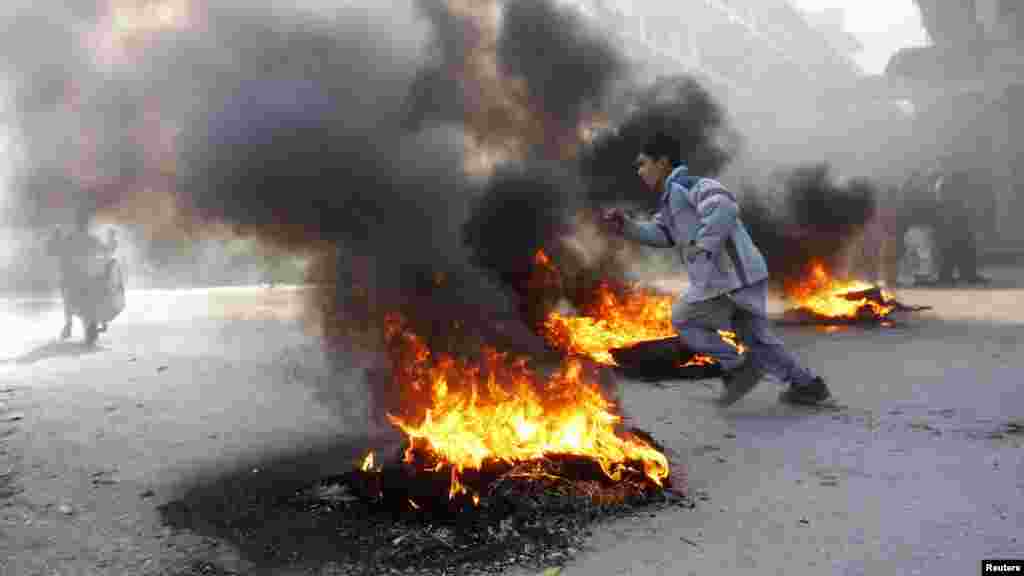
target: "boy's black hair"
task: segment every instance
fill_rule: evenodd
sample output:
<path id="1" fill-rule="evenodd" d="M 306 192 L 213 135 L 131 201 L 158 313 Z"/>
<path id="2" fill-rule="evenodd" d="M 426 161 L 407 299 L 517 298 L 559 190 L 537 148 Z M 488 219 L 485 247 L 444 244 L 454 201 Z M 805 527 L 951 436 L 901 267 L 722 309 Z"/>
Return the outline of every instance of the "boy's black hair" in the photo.
<path id="1" fill-rule="evenodd" d="M 666 133 L 659 131 L 650 137 L 644 145 L 642 149 L 642 153 L 655 161 L 663 157 L 667 157 L 671 165 L 675 167 L 681 164 L 681 143 L 678 139 L 671 136 Z"/>

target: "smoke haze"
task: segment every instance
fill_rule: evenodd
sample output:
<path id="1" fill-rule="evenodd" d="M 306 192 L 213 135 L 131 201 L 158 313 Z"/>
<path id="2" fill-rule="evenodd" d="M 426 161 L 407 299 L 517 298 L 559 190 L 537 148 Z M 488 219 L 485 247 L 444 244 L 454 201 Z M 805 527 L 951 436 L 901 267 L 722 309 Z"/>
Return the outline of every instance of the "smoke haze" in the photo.
<path id="1" fill-rule="evenodd" d="M 794 169 L 780 175 L 778 189 L 747 190 L 743 197 L 741 217 L 767 260 L 771 282 L 778 288 L 784 288 L 807 278 L 812 263 L 820 263 L 832 271 L 841 270 L 844 251 L 848 245 L 862 230 L 874 213 L 878 192 L 874 184 L 866 180 L 854 180 L 842 185 L 837 183 L 826 164 Z M 781 203 L 770 203 L 771 198 L 783 199 Z"/>
<path id="2" fill-rule="evenodd" d="M 724 169 L 740 145 L 720 105 L 693 79 L 669 78 L 623 90 L 635 78 L 620 50 L 575 14 L 547 0 L 466 3 L 422 0 L 412 3 L 290 8 L 274 1 L 219 3 L 145 36 L 113 39 L 86 34 L 86 50 L 67 31 L 88 30 L 109 14 L 28 3 L 6 8 L 5 20 L 17 24 L 3 41 L 15 129 L 23 154 L 9 199 L 15 213 L 30 225 L 52 225 L 83 205 L 109 221 L 140 230 L 140 246 L 169 246 L 219 234 L 237 235 L 309 257 L 321 325 L 333 346 L 360 344 L 375 353 L 386 314 L 399 312 L 434 351 L 475 355 L 483 344 L 543 358 L 546 348 L 530 327 L 557 298 L 584 300 L 596 279 L 622 277 L 622 270 L 603 252 L 588 260 L 565 248 L 564 238 L 602 206 L 623 203 L 649 207 L 652 195 L 641 189 L 630 162 L 649 135 L 658 129 L 673 133 L 684 142 L 683 156 L 695 174 L 716 175 Z M 823 172 L 793 179 L 795 220 L 807 224 L 828 216 L 835 193 Z M 544 284 L 554 296 L 536 296 L 536 251 L 548 252 L 565 277 L 560 285 Z M 817 234 L 837 239 L 819 246 L 832 251 L 864 218 L 856 200 L 844 221 L 823 223 Z M 766 216 L 752 225 L 768 253 L 787 248 Z M 374 395 L 385 410 L 397 401 L 397 392 L 382 378 Z M 470 176 L 467 164 L 494 155 L 507 161 Z M 600 135 L 590 143 L 584 136 L 593 129 Z M 327 396 L 352 392 L 327 389 Z"/>

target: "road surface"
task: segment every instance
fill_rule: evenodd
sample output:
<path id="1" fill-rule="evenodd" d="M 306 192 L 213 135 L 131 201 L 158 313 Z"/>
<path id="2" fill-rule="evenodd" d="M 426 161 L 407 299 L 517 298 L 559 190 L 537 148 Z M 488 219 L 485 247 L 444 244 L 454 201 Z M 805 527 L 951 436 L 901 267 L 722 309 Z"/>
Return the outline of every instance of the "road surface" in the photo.
<path id="1" fill-rule="evenodd" d="M 901 329 L 834 332 L 787 328 L 781 334 L 810 366 L 824 374 L 845 410 L 836 412 L 784 408 L 775 401 L 779 388 L 769 381 L 724 413 L 713 406 L 718 382 L 621 383 L 624 403 L 636 424 L 650 431 L 687 470 L 690 489 L 701 499 L 696 510 L 681 509 L 600 525 L 586 549 L 563 570 L 563 574 L 974 574 L 985 557 L 1024 557 L 1024 437 L 1006 432 L 1006 424 L 1024 419 L 1024 359 L 1020 354 L 1024 323 L 1024 270 L 990 270 L 998 284 L 985 290 L 903 290 L 898 296 L 907 303 L 936 306 Z M 355 374 L 331 375 L 325 358 L 301 322 L 301 292 L 290 289 L 234 288 L 205 290 L 128 292 L 128 306 L 94 350 L 54 340 L 62 325 L 55 301 L 2 300 L 0 311 L 0 574 L 173 574 L 196 558 L 208 558 L 224 569 L 246 574 L 256 569 L 248 555 L 219 540 L 162 526 L 156 507 L 178 496 L 183 483 L 305 445 L 310 455 L 291 468 L 309 478 L 346 469 L 354 456 L 339 440 L 362 429 L 364 411 Z"/>

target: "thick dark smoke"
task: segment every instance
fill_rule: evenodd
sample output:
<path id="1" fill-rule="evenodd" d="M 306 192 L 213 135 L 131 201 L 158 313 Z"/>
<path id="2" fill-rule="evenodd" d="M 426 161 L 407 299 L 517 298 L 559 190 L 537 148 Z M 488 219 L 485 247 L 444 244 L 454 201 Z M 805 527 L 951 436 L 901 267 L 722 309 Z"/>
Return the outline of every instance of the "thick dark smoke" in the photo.
<path id="1" fill-rule="evenodd" d="M 346 339 L 358 332 L 378 333 L 387 313 L 399 312 L 435 352 L 476 355 L 486 343 L 508 352 L 544 356 L 543 341 L 527 329 L 528 314 L 476 266 L 502 256 L 500 250 L 470 259 L 461 235 L 464 231 L 472 246 L 524 245 L 530 253 L 564 229 L 574 209 L 572 179 L 548 162 L 526 160 L 518 173 L 506 169 L 480 188 L 463 175 L 463 143 L 457 130 L 425 127 L 452 122 L 454 115 L 434 98 L 449 92 L 429 89 L 431 79 L 479 84 L 496 81 L 493 77 L 472 78 L 463 51 L 477 21 L 444 13 L 439 6 L 423 4 L 442 57 L 461 57 L 426 75 L 398 60 L 388 47 L 392 34 L 381 34 L 381 28 L 339 17 L 336 27 L 311 23 L 287 26 L 233 13 L 211 14 L 204 39 L 217 38 L 218 61 L 232 62 L 227 69 L 203 74 L 217 81 L 204 85 L 201 112 L 194 115 L 182 140 L 182 197 L 205 219 L 236 224 L 242 231 L 290 244 L 327 243 L 335 252 L 321 261 L 323 269 L 337 272 L 322 299 L 326 324 L 340 328 L 333 335 Z M 511 3 L 501 22 L 517 24 L 515 29 L 500 28 L 503 61 L 509 58 L 528 82 L 547 80 L 529 69 L 536 64 L 515 56 L 516 47 L 532 50 L 531 41 L 561 47 L 567 65 L 580 65 L 605 76 L 559 88 L 558 99 L 541 110 L 529 104 L 524 110 L 533 121 L 514 131 L 511 124 L 498 133 L 510 146 L 533 150 L 552 161 L 548 135 L 559 142 L 609 82 L 617 66 L 589 64 L 610 56 L 587 37 L 587 43 L 537 36 L 536 25 L 555 12 L 543 2 Z M 385 376 L 372 378 L 378 413 L 396 409 L 403 393 L 395 382 Z M 507 227 L 486 225 L 492 215 L 502 222 L 518 221 L 517 233 L 492 240 Z M 463 110 L 461 121 L 467 131 L 478 130 L 472 111 Z M 487 213 L 490 194 L 514 199 Z M 516 204 L 543 207 L 543 213 L 514 212 Z M 548 25 L 546 34 L 558 36 L 559 30 Z M 494 94 L 492 86 L 474 93 Z M 433 111 L 441 115 L 425 121 Z"/>
<path id="2" fill-rule="evenodd" d="M 743 197 L 741 217 L 767 260 L 772 282 L 778 288 L 782 289 L 807 277 L 811 263 L 820 262 L 833 271 L 840 268 L 844 248 L 859 233 L 874 213 L 878 189 L 868 180 L 853 180 L 841 186 L 832 177 L 828 166 L 818 165 L 795 169 L 783 176 L 782 190 L 747 190 Z M 782 200 L 775 206 L 768 202 L 769 197 Z"/>
<path id="3" fill-rule="evenodd" d="M 626 202 L 645 207 L 654 207 L 658 198 L 644 188 L 633 167 L 633 161 L 649 138 L 659 131 L 676 136 L 682 143 L 681 158 L 692 174 L 713 177 L 725 167 L 737 149 L 737 137 L 726 124 L 724 111 L 708 92 L 694 79 L 687 77 L 661 78 L 650 86 L 637 91 L 624 105 L 625 116 L 616 120 L 614 129 L 599 135 L 583 154 L 580 164 L 587 186 L 587 195 L 590 205 L 597 206 Z"/>
<path id="4" fill-rule="evenodd" d="M 532 326 L 543 319 L 544 312 L 557 302 L 565 285 L 556 286 L 537 280 L 541 270 L 535 260 L 538 250 L 549 256 L 563 273 L 573 269 L 572 256 L 560 249 L 560 238 L 572 230 L 573 217 L 585 206 L 586 192 L 573 159 L 580 145 L 580 128 L 602 109 L 612 95 L 613 86 L 626 74 L 626 62 L 613 46 L 589 29 L 578 15 L 542 0 L 526 0 L 507 4 L 496 39 L 496 64 L 502 83 L 513 89 L 523 87 L 525 92 L 520 103 L 528 117 L 526 122 L 506 126 L 527 157 L 513 166 L 497 170 L 473 203 L 471 216 L 463 227 L 463 238 L 472 255 L 472 262 L 514 293 L 521 316 Z M 485 130 L 491 127 L 469 125 L 470 130 Z"/>
<path id="5" fill-rule="evenodd" d="M 428 32 L 411 9 L 346 7 L 326 18 L 300 14 L 269 3 L 245 3 L 243 7 L 220 4 L 204 12 L 201 24 L 153 35 L 145 52 L 123 72 L 105 78 L 61 48 L 50 60 L 72 63 L 51 75 L 64 82 L 54 99 L 64 98 L 69 79 L 94 81 L 96 88 L 78 109 L 81 119 L 99 128 L 97 147 L 109 151 L 122 163 L 101 191 L 82 190 L 95 204 L 128 205 L 144 209 L 117 213 L 124 220 L 145 225 L 153 215 L 145 209 L 147 193 L 131 170 L 144 173 L 147 167 L 133 157 L 139 146 L 114 125 L 98 105 L 120 88 L 121 124 L 131 125 L 153 97 L 159 101 L 161 113 L 178 123 L 177 170 L 172 187 L 181 207 L 198 227 L 227 225 L 268 242 L 310 251 L 319 257 L 312 275 L 322 282 L 323 323 L 331 336 L 368 335 L 362 342 L 377 343 L 386 313 L 401 313 L 435 352 L 478 353 L 483 343 L 514 352 L 540 353 L 544 341 L 527 330 L 503 292 L 471 264 L 459 236 L 474 189 L 463 173 L 463 143 L 459 131 L 438 129 L 411 134 L 401 121 L 410 87 L 420 65 L 419 42 Z M 51 74 L 33 75 L 34 59 L 15 65 L 23 103 L 50 81 Z M 29 163 L 60 172 L 81 150 L 71 150 L 51 159 L 42 145 L 29 147 Z M 25 134 L 41 127 L 23 113 Z M 385 404 L 396 400 L 388 389 L 374 395 Z M 18 191 L 31 201 L 31 186 Z"/>
<path id="6" fill-rule="evenodd" d="M 531 98 L 546 112 L 568 121 L 574 121 L 581 117 L 584 105 L 601 103 L 608 95 L 609 84 L 622 73 L 624 63 L 619 55 L 596 31 L 586 28 L 574 12 L 556 8 L 553 4 L 542 0 L 523 0 L 509 4 L 503 15 L 497 49 L 499 63 L 507 73 L 525 79 Z"/>
<path id="7" fill-rule="evenodd" d="M 468 55 L 484 50 L 484 31 L 479 22 L 467 15 L 458 14 L 450 10 L 445 0 L 419 0 L 416 5 L 420 13 L 430 23 L 432 30 L 430 60 L 418 73 L 409 91 L 402 119 L 404 127 L 412 131 L 438 125 L 463 123 L 467 108 L 474 103 L 467 100 L 467 89 L 465 77 Z"/>
<path id="8" fill-rule="evenodd" d="M 202 218 L 235 224 L 243 232 L 301 247 L 315 243 L 331 247 L 320 264 L 338 274 L 325 285 L 325 325 L 357 330 L 379 331 L 386 313 L 400 312 L 436 352 L 478 352 L 481 342 L 499 343 L 516 350 L 536 350 L 540 341 L 516 325 L 517 318 L 501 292 L 471 266 L 458 236 L 474 189 L 462 173 L 462 143 L 457 132 L 437 129 L 411 134 L 400 120 L 416 68 L 393 52 L 390 35 L 381 35 L 383 22 L 368 22 L 348 13 L 331 24 L 308 22 L 284 26 L 265 17 L 240 19 L 234 12 L 211 16 L 208 26 L 232 66 L 217 74 L 217 83 L 206 100 L 215 103 L 198 114 L 182 139 L 183 177 L 179 187 L 187 204 L 196 208 Z"/>
<path id="9" fill-rule="evenodd" d="M 463 240 L 470 249 L 473 264 L 490 273 L 493 279 L 501 285 L 511 288 L 516 297 L 520 315 L 532 326 L 536 326 L 562 295 L 559 284 L 537 282 L 543 270 L 536 261 L 538 250 L 565 268 L 565 256 L 559 249 L 561 236 L 572 232 L 572 217 L 580 208 L 578 203 L 583 193 L 577 176 L 565 167 L 560 168 L 556 165 L 535 163 L 534 165 L 502 168 L 490 179 L 481 195 L 474 200 L 470 217 L 463 226 Z"/>
<path id="10" fill-rule="evenodd" d="M 622 263 L 607 254 L 585 265 L 569 251 L 562 249 L 560 236 L 570 231 L 572 219 L 579 211 L 591 216 L 601 207 L 622 203 L 645 208 L 653 207 L 657 198 L 642 185 L 633 167 L 634 158 L 652 134 L 662 131 L 678 136 L 683 144 L 682 157 L 698 174 L 714 175 L 725 166 L 732 152 L 726 144 L 730 137 L 721 108 L 695 80 L 680 77 L 662 79 L 613 103 L 621 112 L 611 119 L 613 126 L 591 142 L 580 146 L 581 153 L 574 160 L 562 162 L 572 176 L 554 180 L 543 173 L 517 172 L 513 178 L 503 173 L 493 180 L 475 205 L 473 214 L 466 226 L 466 239 L 473 253 L 476 264 L 490 271 L 504 285 L 513 288 L 528 319 L 535 321 L 556 298 L 534 288 L 533 281 L 535 251 L 542 249 L 553 259 L 562 273 L 561 296 L 580 308 L 585 308 L 597 282 L 623 278 Z M 578 81 L 559 85 L 562 92 L 568 92 Z M 578 92 L 576 102 L 580 102 L 587 91 Z"/>
<path id="11" fill-rule="evenodd" d="M 522 0 L 500 3 L 495 0 L 470 3 L 449 3 L 444 0 L 418 0 L 418 8 L 434 28 L 430 63 L 420 71 L 412 87 L 406 106 L 405 123 L 411 128 L 458 122 L 482 146 L 509 153 L 519 160 L 535 157 L 556 160 L 572 154 L 578 143 L 578 127 L 602 109 L 614 84 L 627 75 L 625 59 L 575 12 L 548 0 Z"/>
<path id="12" fill-rule="evenodd" d="M 613 82 L 622 76 L 625 67 L 624 60 L 606 40 L 584 25 L 576 13 L 557 8 L 547 0 L 521 0 L 509 4 L 503 14 L 497 49 L 498 63 L 505 74 L 525 80 L 530 109 L 543 120 L 547 146 L 577 145 L 577 128 L 586 115 L 604 104 Z M 550 138 L 564 138 L 561 142 L 551 142 Z"/>
<path id="13" fill-rule="evenodd" d="M 696 174 L 715 175 L 732 154 L 720 107 L 692 80 L 665 80 L 624 102 L 607 118 L 617 129 L 576 155 L 580 132 L 606 104 L 617 80 L 627 75 L 623 58 L 580 20 L 546 0 L 505 1 L 497 28 L 489 28 L 479 14 L 455 12 L 439 0 L 420 0 L 414 5 L 347 6 L 313 16 L 271 1 L 216 2 L 188 27 L 153 33 L 127 63 L 100 71 L 67 36 L 72 26 L 91 26 L 98 15 L 27 4 L 14 21 L 26 23 L 2 45 L 10 56 L 5 71 L 14 84 L 15 107 L 27 157 L 16 205 L 42 223 L 56 218 L 43 197 L 66 174 L 78 203 L 111 211 L 126 223 L 154 227 L 162 197 L 172 196 L 190 228 L 228 226 L 266 242 L 314 254 L 322 322 L 333 343 L 356 338 L 378 353 L 386 313 L 401 313 L 435 352 L 477 353 L 485 343 L 506 351 L 543 356 L 543 341 L 529 330 L 539 311 L 529 294 L 537 285 L 535 253 L 543 249 L 566 274 L 560 290 L 575 298 L 595 275 L 559 248 L 558 238 L 572 229 L 573 216 L 612 203 L 647 204 L 653 196 L 640 188 L 630 162 L 652 131 L 666 130 L 684 141 L 683 156 Z M 145 119 L 154 108 L 178 129 L 174 171 L 156 170 L 146 153 Z M 481 183 L 465 175 L 466 133 L 489 147 L 518 151 L 517 163 Z M 794 220 L 806 224 L 834 213 L 833 204 L 817 202 L 816 189 L 831 199 L 835 190 L 815 176 L 794 188 L 805 191 Z M 95 177 L 88 186 L 67 172 L 86 147 L 93 151 Z M 394 408 L 400 391 L 385 377 L 374 392 L 381 411 Z M 90 145 L 56 146 L 84 129 Z M 53 112 L 70 101 L 73 116 L 62 122 Z M 845 231 L 845 223 L 830 222 L 813 233 Z M 435 51 L 425 63 L 420 52 L 432 37 Z M 760 239 L 771 258 L 774 244 Z"/>
<path id="14" fill-rule="evenodd" d="M 236 223 L 244 229 L 304 242 L 313 238 L 342 243 L 362 251 L 378 243 L 380 249 L 391 249 L 395 240 L 385 242 L 378 231 L 391 231 L 393 226 L 414 226 L 425 246 L 439 235 L 431 227 L 443 230 L 449 214 L 439 211 L 436 219 L 412 219 L 408 208 L 395 211 L 398 206 L 435 205 L 445 197 L 459 196 L 454 175 L 458 160 L 451 145 L 441 142 L 429 153 L 436 161 L 430 164 L 416 159 L 424 153 L 406 140 L 392 113 L 398 105 L 404 79 L 398 67 L 369 36 L 373 31 L 319 23 L 290 27 L 268 21 L 269 15 L 214 14 L 209 25 L 221 46 L 194 46 L 231 62 L 222 70 L 209 70 L 217 83 L 198 86 L 205 94 L 179 142 L 182 165 L 179 188 L 186 203 L 211 220 Z M 412 187 L 415 174 L 433 185 Z M 433 164 L 437 170 L 423 170 Z"/>

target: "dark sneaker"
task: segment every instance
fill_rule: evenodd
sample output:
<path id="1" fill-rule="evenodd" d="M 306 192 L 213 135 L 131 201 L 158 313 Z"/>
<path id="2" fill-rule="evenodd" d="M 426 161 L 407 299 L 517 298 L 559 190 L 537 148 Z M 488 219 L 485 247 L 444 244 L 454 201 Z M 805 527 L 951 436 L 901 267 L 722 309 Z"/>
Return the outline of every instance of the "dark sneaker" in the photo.
<path id="1" fill-rule="evenodd" d="M 730 406 L 748 394 L 761 381 L 762 371 L 756 367 L 748 355 L 738 367 L 723 374 L 724 392 L 718 400 L 718 404 L 723 407 Z"/>
<path id="2" fill-rule="evenodd" d="M 821 377 L 815 377 L 809 384 L 802 386 L 798 386 L 792 385 L 780 395 L 780 401 L 789 404 L 813 406 L 822 403 L 830 398 L 831 394 L 827 386 Z"/>

